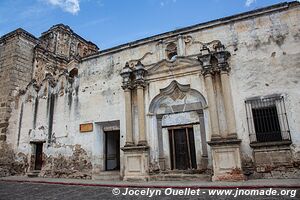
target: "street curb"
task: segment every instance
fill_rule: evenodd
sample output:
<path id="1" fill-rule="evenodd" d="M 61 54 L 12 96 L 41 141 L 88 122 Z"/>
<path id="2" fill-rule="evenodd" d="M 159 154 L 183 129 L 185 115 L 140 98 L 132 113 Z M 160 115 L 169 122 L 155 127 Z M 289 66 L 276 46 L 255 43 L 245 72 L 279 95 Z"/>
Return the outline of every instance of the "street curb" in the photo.
<path id="1" fill-rule="evenodd" d="M 196 185 L 188 186 L 180 186 L 168 185 L 170 186 L 163 185 L 165 186 L 159 185 L 147 185 L 127 184 L 107 184 L 87 183 L 81 183 L 69 182 L 71 183 L 61 182 L 41 181 L 37 181 L 31 180 L 33 181 L 25 180 L 0 180 L 2 182 L 7 182 L 28 183 L 34 183 L 47 184 L 60 185 L 81 186 L 105 187 L 112 188 L 170 188 L 183 189 L 187 188 L 196 189 L 238 189 L 236 188 L 243 189 L 255 189 L 276 188 L 282 188 L 286 189 L 287 188 L 300 189 L 300 185 L 270 185 L 264 186 L 266 185 L 258 186 L 251 185 L 247 186 L 245 185 L 237 186 L 194 186 Z"/>

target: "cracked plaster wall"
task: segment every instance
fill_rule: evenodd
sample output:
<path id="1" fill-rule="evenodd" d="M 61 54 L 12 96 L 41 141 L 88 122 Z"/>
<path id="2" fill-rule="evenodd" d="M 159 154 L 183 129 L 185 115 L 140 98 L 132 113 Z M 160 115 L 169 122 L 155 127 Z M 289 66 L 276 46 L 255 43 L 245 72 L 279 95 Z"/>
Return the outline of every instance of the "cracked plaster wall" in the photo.
<path id="1" fill-rule="evenodd" d="M 146 44 L 100 55 L 86 60 L 79 64 L 79 76 L 71 86 L 65 81 L 65 88 L 73 88 L 60 95 L 56 92 L 54 108 L 52 144 L 48 147 L 47 135 L 48 127 L 47 95 L 42 91 L 47 91 L 45 82 L 38 93 L 40 97 L 36 119 L 36 128 L 33 129 L 34 98 L 29 98 L 29 90 L 16 102 L 10 119 L 8 141 L 14 151 L 29 155 L 31 150 L 30 140 L 45 140 L 44 151 L 46 157 L 54 157 L 58 159 L 66 159 L 75 155 L 74 145 L 80 145 L 84 152 L 84 156 L 88 166 L 84 171 L 96 166 L 103 171 L 103 155 L 99 154 L 99 146 L 103 145 L 100 135 L 101 131 L 95 126 L 97 122 L 120 120 L 121 147 L 125 145 L 125 133 L 124 94 L 121 87 L 122 83 L 120 73 L 126 62 L 130 60 L 142 58 L 146 53 L 151 52 L 142 61 L 146 68 L 164 58 L 164 48 L 170 39 L 178 42 L 177 37 L 163 39 L 161 44 L 154 40 Z M 299 23 L 300 15 L 300 7 L 296 6 L 289 9 L 236 21 L 181 35 L 192 37 L 191 41 L 184 42 L 180 51 L 187 55 L 198 54 L 201 46 L 199 42 L 206 43 L 215 40 L 220 40 L 231 54 L 229 61 L 231 68 L 230 78 L 238 136 L 242 140 L 241 149 L 243 162 L 247 164 L 253 162 L 252 150 L 250 145 L 244 102 L 249 97 L 278 93 L 284 95 L 287 114 L 291 134 L 293 158 L 295 162 L 300 160 L 300 95 L 299 91 L 300 85 L 300 50 L 299 46 L 300 40 L 300 27 Z M 178 68 L 167 67 L 167 71 L 150 76 L 148 85 L 145 91 L 145 110 L 147 114 L 152 99 L 159 94 L 159 90 L 168 86 L 172 80 L 176 80 L 181 84 L 190 84 L 191 88 L 197 90 L 207 99 L 203 77 L 200 73 L 200 66 L 195 66 L 188 69 Z M 147 116 L 146 121 L 146 129 L 148 142 L 151 146 L 150 151 L 150 163 L 156 163 L 158 158 L 158 143 L 153 121 Z M 84 133 L 79 133 L 79 124 L 89 122 L 94 123 L 94 128 L 92 132 Z M 209 113 L 205 108 L 204 113 L 207 138 L 210 138 Z M 24 106 L 24 111 L 20 136 L 18 140 L 18 124 L 22 102 Z M 136 119 L 134 119 L 134 141 L 138 142 Z M 209 166 L 211 166 L 211 156 L 209 147 Z M 54 90 L 59 90 L 60 84 L 57 84 Z M 121 173 L 124 168 L 121 158 Z M 134 102 L 133 108 L 137 107 Z"/>

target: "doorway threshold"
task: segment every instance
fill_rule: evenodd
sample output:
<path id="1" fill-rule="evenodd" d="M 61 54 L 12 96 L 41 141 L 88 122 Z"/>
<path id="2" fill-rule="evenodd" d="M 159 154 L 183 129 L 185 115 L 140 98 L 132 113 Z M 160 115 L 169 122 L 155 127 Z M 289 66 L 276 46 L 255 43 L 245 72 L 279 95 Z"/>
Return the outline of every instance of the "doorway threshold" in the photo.
<path id="1" fill-rule="evenodd" d="M 116 170 L 112 171 L 103 171 L 99 173 L 92 176 L 92 179 L 95 180 L 110 181 L 116 181 L 121 180 L 120 171 Z"/>

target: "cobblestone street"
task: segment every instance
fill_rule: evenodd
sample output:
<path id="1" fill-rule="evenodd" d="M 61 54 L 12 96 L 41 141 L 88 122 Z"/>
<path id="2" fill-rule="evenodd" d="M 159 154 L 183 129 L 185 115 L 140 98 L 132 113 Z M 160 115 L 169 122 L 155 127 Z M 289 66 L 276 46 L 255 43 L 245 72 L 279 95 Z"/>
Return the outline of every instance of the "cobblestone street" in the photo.
<path id="1" fill-rule="evenodd" d="M 16 200 L 20 199 L 24 200 L 35 199 L 33 200 L 44 199 L 62 199 L 66 200 L 89 199 L 143 199 L 247 199 L 265 199 L 263 200 L 280 199 L 286 200 L 291 199 L 299 199 L 300 195 L 299 189 L 297 189 L 297 193 L 295 197 L 287 196 L 247 196 L 243 195 L 243 196 L 234 197 L 236 190 L 233 190 L 233 194 L 229 196 L 223 195 L 220 196 L 216 195 L 209 196 L 207 188 L 206 190 L 200 190 L 200 195 L 190 196 L 192 195 L 175 196 L 171 195 L 167 196 L 164 193 L 166 189 L 152 188 L 149 190 L 156 191 L 162 191 L 162 195 L 154 195 L 150 198 L 146 195 L 141 196 L 141 195 L 136 196 L 124 195 L 121 194 L 126 192 L 126 187 L 119 189 L 120 194 L 116 195 L 112 194 L 112 190 L 115 188 L 108 188 L 96 186 L 87 186 L 69 185 L 51 184 L 31 183 L 9 182 L 4 181 L 0 181 L 0 200 Z M 133 191 L 140 190 L 147 190 L 147 188 L 140 189 L 128 188 Z M 284 189 L 279 189 L 276 191 L 280 191 Z M 116 189 L 113 191 L 116 192 Z"/>

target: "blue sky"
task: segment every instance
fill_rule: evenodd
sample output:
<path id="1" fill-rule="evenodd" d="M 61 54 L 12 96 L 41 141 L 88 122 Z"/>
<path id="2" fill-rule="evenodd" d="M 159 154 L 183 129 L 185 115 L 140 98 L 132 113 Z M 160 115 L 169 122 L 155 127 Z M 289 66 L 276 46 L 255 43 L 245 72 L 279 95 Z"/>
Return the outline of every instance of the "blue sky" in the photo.
<path id="1" fill-rule="evenodd" d="M 70 26 L 76 33 L 98 45 L 101 49 L 105 49 L 128 42 L 180 28 L 243 12 L 277 3 L 284 2 L 279 0 L 0 0 L 0 36 L 20 27 L 39 37 L 41 33 L 47 30 L 54 24 L 63 23 Z"/>

